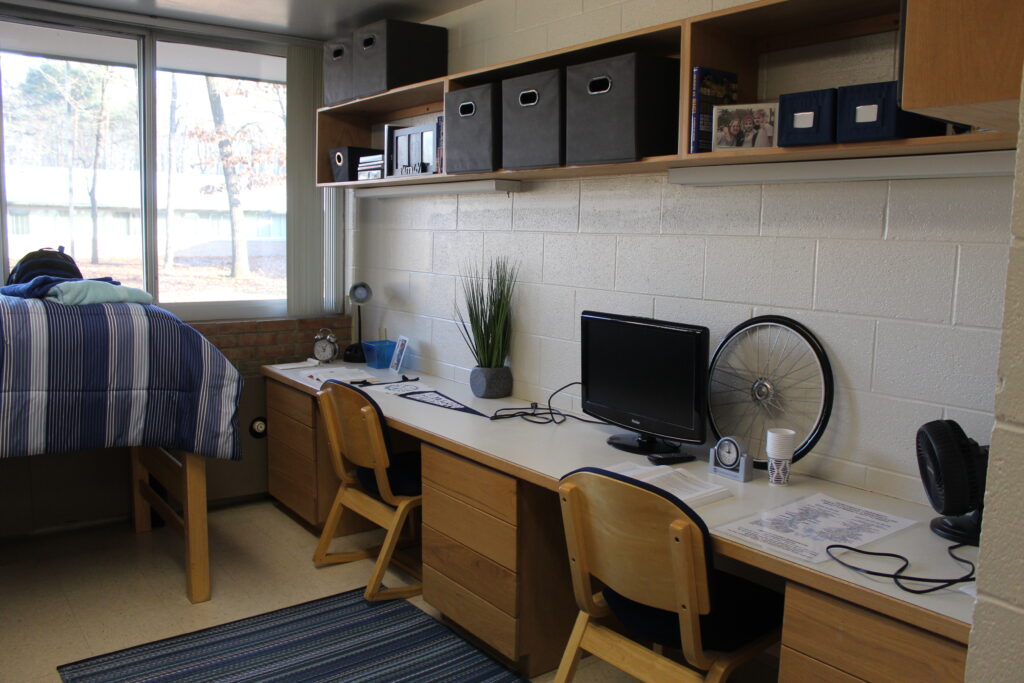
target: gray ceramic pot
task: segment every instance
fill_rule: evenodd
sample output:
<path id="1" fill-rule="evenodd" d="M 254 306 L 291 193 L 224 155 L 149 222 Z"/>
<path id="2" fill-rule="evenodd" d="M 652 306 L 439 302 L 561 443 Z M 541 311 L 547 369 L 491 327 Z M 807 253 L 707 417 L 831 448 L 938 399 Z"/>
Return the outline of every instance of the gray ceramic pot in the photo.
<path id="1" fill-rule="evenodd" d="M 499 398 L 509 396 L 512 390 L 513 380 L 510 368 L 506 366 L 495 368 L 486 368 L 477 366 L 472 369 L 470 376 L 470 386 L 475 396 L 481 398 Z"/>

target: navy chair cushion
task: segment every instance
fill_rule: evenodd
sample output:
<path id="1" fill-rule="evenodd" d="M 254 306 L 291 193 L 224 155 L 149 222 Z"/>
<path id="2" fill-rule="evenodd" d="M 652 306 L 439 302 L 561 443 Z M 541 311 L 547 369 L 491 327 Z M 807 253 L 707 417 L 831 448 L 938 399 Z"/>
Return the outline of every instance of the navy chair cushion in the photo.
<path id="1" fill-rule="evenodd" d="M 389 484 L 393 494 L 401 496 L 415 496 L 420 495 L 422 490 L 420 473 L 421 469 L 419 450 L 391 455 L 390 460 L 391 464 L 387 471 Z M 357 467 L 356 472 L 357 477 L 364 490 L 379 497 L 379 490 L 373 468 Z"/>
<path id="2" fill-rule="evenodd" d="M 700 617 L 702 645 L 705 649 L 726 652 L 733 651 L 754 639 L 780 626 L 782 621 L 783 595 L 726 572 L 716 571 L 711 603 L 715 608 L 708 614 Z M 648 606 L 628 599 L 606 587 L 602 593 L 615 616 L 629 629 L 643 639 L 676 649 L 681 649 L 681 637 L 677 613 Z"/>

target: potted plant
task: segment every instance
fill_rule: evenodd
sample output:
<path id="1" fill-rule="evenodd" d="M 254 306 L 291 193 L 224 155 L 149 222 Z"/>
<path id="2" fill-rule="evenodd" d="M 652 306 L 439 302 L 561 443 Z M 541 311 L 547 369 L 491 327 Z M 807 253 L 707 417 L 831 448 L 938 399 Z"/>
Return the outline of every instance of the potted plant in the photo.
<path id="1" fill-rule="evenodd" d="M 475 396 L 482 398 L 496 398 L 511 395 L 512 377 L 510 369 L 505 365 L 510 350 L 512 335 L 512 299 L 517 279 L 518 265 L 506 257 L 499 257 L 492 260 L 484 272 L 474 270 L 462 281 L 465 300 L 465 316 L 460 308 L 456 306 L 456 313 L 460 324 L 459 329 L 477 363 L 470 375 L 470 386 Z"/>

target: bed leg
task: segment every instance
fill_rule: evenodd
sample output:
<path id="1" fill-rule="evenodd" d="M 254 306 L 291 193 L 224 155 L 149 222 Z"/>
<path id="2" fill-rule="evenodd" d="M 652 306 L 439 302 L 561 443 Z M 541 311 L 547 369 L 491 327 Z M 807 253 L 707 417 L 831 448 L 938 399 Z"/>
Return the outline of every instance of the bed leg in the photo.
<path id="1" fill-rule="evenodd" d="M 141 491 L 140 484 L 148 484 L 149 478 L 149 473 L 142 463 L 140 451 L 142 447 L 131 447 L 132 489 L 133 513 L 135 532 L 143 532 L 150 531 L 152 527 L 151 508 Z"/>
<path id="2" fill-rule="evenodd" d="M 208 601 L 212 595 L 210 582 L 206 479 L 205 475 L 206 463 L 203 457 L 186 452 L 183 456 L 184 476 L 184 496 L 183 505 L 185 533 L 187 596 L 192 603 Z"/>

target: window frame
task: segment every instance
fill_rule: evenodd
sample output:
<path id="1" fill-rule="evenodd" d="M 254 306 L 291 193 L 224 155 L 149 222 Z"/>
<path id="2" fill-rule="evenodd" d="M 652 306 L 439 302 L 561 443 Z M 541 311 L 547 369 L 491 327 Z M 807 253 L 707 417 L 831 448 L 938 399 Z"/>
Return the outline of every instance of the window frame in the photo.
<path id="1" fill-rule="evenodd" d="M 287 294 L 283 299 L 164 303 L 159 300 L 158 263 L 158 207 L 156 199 L 157 155 L 156 111 L 157 41 L 250 52 L 288 58 L 291 47 L 322 48 L 321 41 L 212 25 L 142 16 L 118 11 L 77 8 L 70 14 L 25 6 L 15 11 L 0 11 L 0 21 L 12 22 L 133 39 L 138 45 L 138 65 L 141 199 L 143 232 L 142 243 L 144 287 L 154 296 L 154 303 L 188 321 L 284 317 L 288 315 L 328 313 L 339 310 L 337 292 L 342 291 L 343 283 L 331 263 L 339 256 L 333 229 L 339 210 L 332 190 L 319 191 L 324 206 L 319 227 L 321 235 L 304 235 L 300 242 L 308 253 L 319 245 L 324 264 L 324 279 L 318 302 L 297 302 L 295 293 L 317 289 L 316 283 L 301 282 L 302 274 L 291 267 L 286 270 Z M 291 170 L 297 159 L 312 167 L 312 150 L 301 150 L 295 155 L 289 145 L 287 190 L 289 195 L 286 223 L 286 256 L 289 266 L 295 261 L 293 231 L 297 227 L 291 216 L 293 183 L 302 182 Z M 2 274 L 6 280 L 10 259 L 7 236 L 7 208 L 4 164 L 0 164 L 0 256 L 3 260 Z M 285 83 L 289 90 L 289 111 L 293 105 L 292 85 L 287 77 Z M 3 142 L 2 120 L 0 120 L 0 146 Z M 303 103 L 312 110 L 313 103 Z"/>

